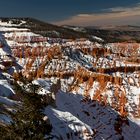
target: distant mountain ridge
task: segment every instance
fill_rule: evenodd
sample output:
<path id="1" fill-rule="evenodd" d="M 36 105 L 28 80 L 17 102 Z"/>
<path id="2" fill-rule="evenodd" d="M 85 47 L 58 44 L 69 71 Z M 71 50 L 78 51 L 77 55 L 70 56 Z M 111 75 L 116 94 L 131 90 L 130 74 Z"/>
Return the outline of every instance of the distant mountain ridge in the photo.
<path id="1" fill-rule="evenodd" d="M 21 25 L 16 27 L 19 28 L 27 28 L 31 30 L 33 32 L 37 34 L 41 34 L 43 36 L 57 38 L 71 39 L 84 38 L 90 39 L 92 41 L 97 41 L 98 43 L 99 39 L 98 41 L 94 36 L 101 38 L 107 43 L 110 42 L 140 42 L 140 26 L 125 25 L 121 26 L 112 26 L 114 25 L 106 26 L 89 26 L 85 27 L 75 26 L 63 25 L 65 26 L 59 26 L 44 22 L 34 18 L 26 17 L 21 18 L 19 17 L 0 17 L 0 20 L 4 22 L 10 21 L 13 25 L 14 24 L 20 25 L 19 24 Z M 21 23 L 21 21 L 26 21 L 25 23 Z M 14 28 L 14 25 L 13 26 Z"/>
<path id="2" fill-rule="evenodd" d="M 128 25 L 118 25 L 120 26 L 112 25 L 109 25 L 105 26 L 87 26 L 87 28 L 96 29 L 100 29 L 113 30 L 119 30 L 126 31 L 124 30 L 129 31 L 140 31 L 140 26 Z"/>
<path id="3" fill-rule="evenodd" d="M 90 40 L 91 38 L 91 36 L 96 36 L 102 38 L 105 42 L 109 43 L 107 42 L 140 42 L 140 26 L 125 25 L 121 26 L 92 26 L 82 27 L 72 26 L 64 25 L 65 28 L 69 28 L 77 31 L 78 27 L 79 29 L 79 33 L 80 31 L 86 34 L 89 38 Z"/>
<path id="4" fill-rule="evenodd" d="M 124 41 L 123 39 L 130 41 L 136 41 L 128 38 L 132 37 L 136 38 L 139 31 L 133 31 L 131 26 L 131 31 L 127 29 L 122 31 L 123 27 L 104 27 L 104 29 L 97 27 L 81 27 L 69 26 L 61 27 L 53 25 L 31 18 L 1 18 L 0 21 L 0 133 L 1 139 L 8 139 L 12 140 L 17 139 L 33 139 L 82 140 L 105 140 L 139 140 L 140 134 L 140 47 L 139 43 L 119 43 L 116 41 Z M 106 43 L 113 41 L 115 43 Z"/>
<path id="5" fill-rule="evenodd" d="M 9 18 L 4 17 L 0 17 L 0 20 L 4 22 L 6 22 L 10 21 L 14 23 L 19 24 L 22 22 L 20 21 L 26 21 L 26 23 L 20 25 L 20 29 L 21 27 L 23 28 L 27 28 L 31 29 L 32 32 L 43 35 L 44 36 L 58 38 L 58 37 L 61 38 L 72 38 L 72 39 L 85 37 L 87 36 L 83 33 L 77 32 L 67 28 L 62 27 L 55 25 L 50 24 L 39 20 L 34 18 L 27 17 L 23 18 L 17 17 L 16 18 L 12 17 L 7 17 Z"/>

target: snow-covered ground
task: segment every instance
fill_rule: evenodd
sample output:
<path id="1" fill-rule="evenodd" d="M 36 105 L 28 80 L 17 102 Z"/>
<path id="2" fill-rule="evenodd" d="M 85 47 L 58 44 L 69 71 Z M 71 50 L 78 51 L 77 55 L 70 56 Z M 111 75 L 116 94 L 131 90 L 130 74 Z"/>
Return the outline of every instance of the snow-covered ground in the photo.
<path id="1" fill-rule="evenodd" d="M 9 98 L 15 94 L 9 81 L 12 79 L 12 72 L 19 72 L 22 67 L 21 73 L 26 77 L 29 77 L 33 79 L 32 83 L 40 86 L 38 93 L 45 96 L 51 95 L 55 101 L 55 105 L 46 107 L 44 113 L 48 116 L 53 127 L 51 134 L 54 136 L 54 139 L 75 140 L 88 140 L 92 139 L 99 140 L 117 140 L 121 139 L 128 140 L 138 140 L 140 136 L 140 65 L 139 61 L 140 53 L 140 44 L 127 43 L 111 43 L 104 45 L 84 39 L 68 40 L 63 41 L 63 39 L 59 38 L 60 44 L 56 39 L 44 37 L 38 34 L 33 33 L 28 29 L 20 28 L 20 25 L 26 23 L 23 21 L 19 24 L 13 24 L 10 22 L 0 22 L 0 31 L 2 31 L 0 38 L 0 104 L 4 105 L 8 109 L 19 103 Z M 11 122 L 10 117 L 3 113 L 4 114 L 0 114 L 0 121 L 7 123 Z M 93 36 L 94 39 L 102 41 L 104 40 L 95 36 Z M 36 73 L 34 77 L 32 72 Z M 11 62 L 9 63 L 3 63 L 5 62 Z M 127 117 L 127 119 L 123 117 Z"/>

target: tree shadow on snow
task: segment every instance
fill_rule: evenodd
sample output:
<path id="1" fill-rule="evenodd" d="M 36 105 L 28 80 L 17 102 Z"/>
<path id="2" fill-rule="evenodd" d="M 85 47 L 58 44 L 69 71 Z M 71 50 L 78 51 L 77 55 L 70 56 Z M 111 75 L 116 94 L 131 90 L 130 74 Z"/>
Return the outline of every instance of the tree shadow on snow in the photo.
<path id="1" fill-rule="evenodd" d="M 56 101 L 57 109 L 64 112 L 68 112 L 70 113 L 77 118 L 82 122 L 87 125 L 90 126 L 93 132 L 92 139 L 97 140 L 103 140 L 101 139 L 110 140 L 139 140 L 140 134 L 140 126 L 130 120 L 131 119 L 121 117 L 118 113 L 109 106 L 105 106 L 97 101 L 92 101 L 89 99 L 83 100 L 83 96 L 81 95 L 71 93 L 67 93 L 60 91 L 58 92 L 56 96 Z M 66 124 L 62 126 L 64 127 L 65 125 L 65 129 L 69 128 L 69 126 L 65 123 Z M 59 117 L 54 119 L 59 119 L 62 123 L 64 120 L 62 119 L 61 121 L 61 117 L 59 118 Z M 75 123 L 74 121 L 73 124 Z M 72 129 L 70 132 L 71 133 Z"/>

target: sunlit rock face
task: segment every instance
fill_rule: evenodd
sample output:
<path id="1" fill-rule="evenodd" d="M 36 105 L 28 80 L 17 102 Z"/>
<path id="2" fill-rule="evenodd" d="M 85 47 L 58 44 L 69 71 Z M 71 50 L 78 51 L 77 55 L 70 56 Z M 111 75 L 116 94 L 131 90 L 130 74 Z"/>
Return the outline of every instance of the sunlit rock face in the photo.
<path id="1" fill-rule="evenodd" d="M 17 82 L 19 86 L 24 87 L 29 91 L 29 85 L 32 84 L 39 86 L 37 92 L 39 95 L 43 95 L 49 107 L 45 107 L 46 118 L 49 118 L 53 128 L 52 134 L 61 139 L 93 139 L 97 140 L 102 139 L 111 139 L 115 140 L 122 139 L 129 139 L 131 140 L 139 138 L 140 111 L 140 47 L 139 43 L 109 43 L 103 44 L 103 40 L 94 36 L 95 41 L 92 41 L 86 38 L 76 39 L 65 39 L 61 37 L 55 38 L 41 35 L 34 32 L 27 28 L 23 28 L 17 25 L 9 23 L 2 23 L 3 28 L 0 27 L 1 32 L 0 41 L 0 71 L 1 75 L 0 86 L 0 103 L 6 104 L 5 102 L 11 103 L 10 98 L 18 100 L 19 98 L 13 90 L 13 87 L 8 82 L 12 79 Z M 4 117 L 7 123 L 6 117 L 0 116 L 2 121 Z M 50 33 L 54 33 L 54 29 L 48 32 Z M 137 129 L 136 134 L 132 133 Z M 22 77 L 25 81 L 21 81 Z"/>

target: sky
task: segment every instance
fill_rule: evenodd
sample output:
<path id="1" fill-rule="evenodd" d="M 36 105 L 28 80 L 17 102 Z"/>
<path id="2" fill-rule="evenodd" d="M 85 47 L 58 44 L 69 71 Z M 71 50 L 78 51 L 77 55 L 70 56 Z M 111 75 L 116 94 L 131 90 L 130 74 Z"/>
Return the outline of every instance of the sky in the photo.
<path id="1" fill-rule="evenodd" d="M 47 22 L 59 25 L 66 25 L 93 26 L 97 26 L 124 25 L 140 25 L 140 0 L 0 0 L 0 17 L 31 17 L 39 19 L 44 21 Z"/>

